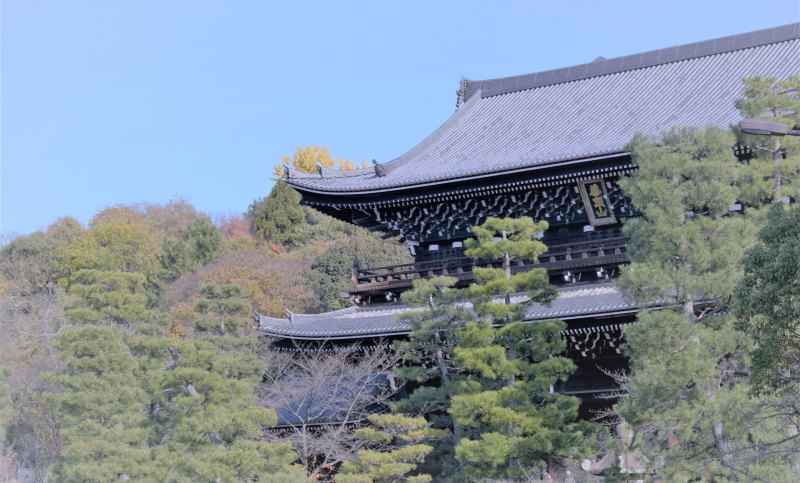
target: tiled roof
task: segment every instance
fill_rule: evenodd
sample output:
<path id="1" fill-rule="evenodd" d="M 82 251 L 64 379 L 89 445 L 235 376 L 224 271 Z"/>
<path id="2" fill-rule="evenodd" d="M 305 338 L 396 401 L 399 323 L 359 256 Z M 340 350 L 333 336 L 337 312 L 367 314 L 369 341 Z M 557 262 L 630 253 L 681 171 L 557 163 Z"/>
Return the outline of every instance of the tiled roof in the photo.
<path id="1" fill-rule="evenodd" d="M 266 335 L 270 335 L 304 339 L 320 339 L 329 338 L 334 339 L 373 336 L 407 334 L 409 330 L 409 324 L 395 320 L 397 315 L 411 309 L 401 305 L 390 305 L 382 308 L 362 307 L 355 306 L 336 311 L 318 314 L 292 314 L 291 320 L 268 317 L 260 314 L 256 315 L 259 331 Z"/>
<path id="2" fill-rule="evenodd" d="M 624 153 L 625 146 L 637 131 L 654 135 L 661 129 L 681 125 L 727 127 L 742 118 L 732 102 L 741 96 L 743 77 L 758 75 L 781 78 L 800 72 L 800 23 L 786 26 L 522 76 L 462 83 L 462 95 L 466 100 L 442 126 L 409 152 L 383 165 L 387 175 L 378 177 L 372 168 L 346 173 L 292 174 L 289 183 L 301 190 L 342 195 L 389 190 L 536 168 L 567 162 Z"/>
<path id="3" fill-rule="evenodd" d="M 292 314 L 292 320 L 267 317 L 257 313 L 258 330 L 265 335 L 295 339 L 340 339 L 402 335 L 410 332 L 410 326 L 407 322 L 397 320 L 397 315 L 414 309 L 401 305 L 389 305 L 381 308 L 361 307 L 354 307 L 326 313 L 310 315 Z M 637 307 L 636 303 L 623 297 L 620 291 L 608 283 L 561 288 L 559 295 L 550 305 L 534 304 L 529 308 L 526 319 L 530 322 L 558 318 L 572 318 L 635 311 Z M 521 301 L 522 296 L 512 298 L 513 302 Z"/>
<path id="4" fill-rule="evenodd" d="M 526 315 L 527 320 L 541 320 L 557 318 L 568 318 L 586 315 L 607 314 L 636 309 L 638 305 L 633 301 L 625 298 L 619 290 L 610 284 L 602 284 L 602 285 L 579 287 L 560 291 L 559 295 L 548 307 L 537 303 L 531 306 Z"/>

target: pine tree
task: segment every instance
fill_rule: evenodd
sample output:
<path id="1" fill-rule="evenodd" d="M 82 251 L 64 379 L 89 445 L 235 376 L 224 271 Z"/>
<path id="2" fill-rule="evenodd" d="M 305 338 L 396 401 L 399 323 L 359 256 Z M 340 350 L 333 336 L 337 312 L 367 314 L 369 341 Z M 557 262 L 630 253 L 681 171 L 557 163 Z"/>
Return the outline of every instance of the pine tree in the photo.
<path id="1" fill-rule="evenodd" d="M 368 417 L 371 425 L 357 430 L 357 436 L 368 444 L 369 449 L 359 451 L 357 460 L 344 463 L 335 480 L 341 483 L 389 483 L 404 482 L 417 483 L 430 482 L 433 478 L 426 474 L 407 475 L 416 469 L 435 448 L 428 443 L 444 437 L 444 431 L 431 429 L 425 419 L 421 417 L 412 418 L 397 414 L 380 414 Z"/>
<path id="2" fill-rule="evenodd" d="M 61 438 L 64 444 L 62 454 L 54 469 L 57 481 L 104 482 L 132 478 L 147 478 L 150 473 L 150 453 L 147 443 L 146 417 L 145 412 L 146 396 L 139 383 L 136 372 L 137 363 L 121 332 L 115 327 L 88 326 L 69 328 L 60 335 L 56 343 L 64 369 L 63 373 L 50 377 L 63 388 L 62 392 L 48 395 L 55 407 L 61 426 Z"/>
<path id="3" fill-rule="evenodd" d="M 118 326 L 139 327 L 146 331 L 156 315 L 147 307 L 146 278 L 142 273 L 85 269 L 77 272 L 73 277 L 69 304 L 65 312 L 74 324 L 100 324 Z"/>
<path id="4" fill-rule="evenodd" d="M 569 359 L 557 356 L 566 349 L 561 333 L 565 325 L 561 321 L 523 322 L 528 305 L 533 302 L 548 303 L 558 292 L 549 283 L 546 270 L 536 269 L 515 274 L 511 263 L 517 260 L 534 261 L 547 247 L 538 239 L 548 226 L 545 222 L 535 223 L 530 218 L 512 219 L 488 218 L 486 223 L 472 229 L 477 239 L 467 241 L 467 254 L 485 260 L 499 260 L 502 268 L 476 268 L 473 273 L 476 283 L 466 290 L 454 290 L 455 278 L 444 277 L 415 281 L 414 289 L 403 296 L 403 301 L 420 309 L 403 316 L 413 325 L 409 340 L 401 345 L 406 354 L 407 365 L 397 370 L 402 377 L 420 384 L 407 399 L 396 404 L 394 409 L 409 414 L 425 413 L 437 428 L 449 430 L 453 436 L 438 444 L 436 458 L 448 478 L 502 477 L 518 478 L 543 469 L 550 455 L 573 457 L 581 455 L 598 428 L 594 424 L 576 422 L 579 402 L 576 398 L 553 393 L 552 386 L 572 373 L 574 365 Z"/>
<path id="5" fill-rule="evenodd" d="M 184 228 L 179 230 L 175 238 L 169 238 L 164 241 L 162 253 L 160 257 L 162 266 L 166 272 L 165 276 L 169 280 L 174 280 L 184 273 L 188 272 L 208 263 L 217 257 L 222 251 L 224 247 L 224 239 L 214 226 L 205 219 L 197 218 Z"/>
<path id="6" fill-rule="evenodd" d="M 736 479 L 743 475 L 782 482 L 790 474 L 789 466 L 775 460 L 749 461 L 746 448 L 766 443 L 775 425 L 767 421 L 759 427 L 749 424 L 753 413 L 744 409 L 763 402 L 748 399 L 747 357 L 752 341 L 743 333 L 734 331 L 729 313 L 735 284 L 742 277 L 739 262 L 746 248 L 752 244 L 759 217 L 755 209 L 743 215 L 728 211 L 740 195 L 737 186 L 741 166 L 730 153 L 733 135 L 716 128 L 699 129 L 683 128 L 664 133 L 655 143 L 636 136 L 630 149 L 640 170 L 619 182 L 643 215 L 627 223 L 624 230 L 632 236 L 629 246 L 630 265 L 624 268 L 618 284 L 629 295 L 642 303 L 637 324 L 626 330 L 627 350 L 633 376 L 622 381 L 627 392 L 614 408 L 619 416 L 633 426 L 639 438 L 637 443 L 661 476 L 670 481 Z M 655 302 L 663 308 L 654 312 L 646 309 Z"/>
<path id="7" fill-rule="evenodd" d="M 315 258 L 309 269 L 304 271 L 303 276 L 305 285 L 314 291 L 325 310 L 345 308 L 348 304 L 340 295 L 350 287 L 354 259 L 358 260 L 362 267 L 372 267 L 408 263 L 413 261 L 408 254 L 408 250 L 400 244 L 392 241 L 384 241 L 360 228 L 352 233 L 338 233 L 339 239 L 334 242 L 321 254 Z M 322 240 L 330 240 L 336 233 L 320 234 L 309 230 L 308 237 Z M 315 229 L 316 225 L 309 227 Z"/>
<path id="8" fill-rule="evenodd" d="M 754 338 L 755 343 L 750 360 L 752 400 L 758 401 L 749 408 L 746 420 L 771 423 L 771 433 L 768 438 L 762 438 L 759 445 L 748 445 L 747 458 L 767 466 L 778 460 L 779 468 L 788 468 L 795 475 L 800 473 L 800 435 L 797 430 L 800 425 L 797 409 L 800 400 L 800 353 L 798 346 L 798 328 L 800 324 L 800 306 L 797 302 L 800 291 L 800 207 L 774 204 L 768 212 L 766 225 L 759 234 L 759 244 L 747 251 L 743 260 L 745 275 L 737 286 L 734 309 L 736 327 Z"/>
<path id="9" fill-rule="evenodd" d="M 250 220 L 254 235 L 261 239 L 295 248 L 302 246 L 304 242 L 299 236 L 298 230 L 306 223 L 306 215 L 299 203 L 300 195 L 295 191 L 283 180 L 277 180 L 269 195 L 265 198 L 254 201 L 250 206 L 247 213 Z"/>
<path id="10" fill-rule="evenodd" d="M 437 443 L 434 455 L 444 474 L 452 474 L 458 465 L 455 459 L 455 449 L 464 435 L 460 422 L 449 414 L 450 404 L 455 395 L 458 381 L 463 378 L 460 366 L 455 363 L 454 350 L 458 343 L 459 334 L 464 328 L 466 323 L 474 318 L 474 312 L 464 304 L 465 291 L 454 288 L 456 281 L 455 277 L 435 277 L 431 279 L 414 280 L 414 289 L 402 295 L 403 302 L 410 306 L 420 308 L 402 315 L 402 319 L 408 322 L 412 329 L 407 340 L 397 344 L 404 358 L 404 364 L 396 369 L 397 374 L 407 381 L 413 381 L 417 386 L 407 397 L 394 405 L 392 410 L 405 414 L 424 414 L 436 429 L 448 430 L 450 437 Z"/>
<path id="11" fill-rule="evenodd" d="M 153 377 L 149 383 L 152 440 L 158 442 L 154 449 L 158 480 L 221 481 L 299 481 L 305 476 L 303 470 L 291 464 L 296 458 L 289 445 L 267 442 L 262 437 L 263 428 L 276 424 L 275 411 L 259 406 L 254 391 L 264 371 L 255 355 L 256 337 L 250 331 L 249 313 L 253 309 L 242 296 L 243 290 L 237 286 L 208 284 L 199 289 L 202 297 L 197 303 L 197 309 L 202 315 L 197 321 L 196 338 L 178 340 L 156 337 L 140 340 L 136 350 L 151 357 L 151 370 Z M 284 475 L 276 480 L 269 476 L 277 473 Z"/>
<path id="12" fill-rule="evenodd" d="M 683 311 L 691 322 L 726 308 L 730 301 L 733 287 L 741 272 L 737 262 L 755 235 L 756 225 L 747 217 L 739 216 L 729 211 L 737 200 L 738 192 L 735 183 L 741 166 L 732 155 L 730 147 L 735 142 L 730 132 L 711 127 L 707 129 L 681 128 L 666 132 L 654 142 L 642 136 L 635 137 L 629 148 L 640 169 L 629 177 L 620 180 L 620 185 L 643 215 L 626 222 L 624 229 L 631 238 L 627 250 L 633 263 L 623 268 L 618 285 L 644 303 L 663 300 L 681 305 Z M 699 302 L 715 301 L 701 310 L 694 306 Z"/>
<path id="13" fill-rule="evenodd" d="M 741 201 L 752 206 L 781 200 L 785 197 L 800 198 L 800 139 L 789 137 L 751 135 L 737 132 L 739 144 L 751 146 L 754 150 L 755 159 L 750 160 L 748 167 L 743 174 L 739 183 L 741 190 Z M 794 75 L 784 80 L 772 78 L 755 77 L 743 79 L 744 87 L 743 96 L 734 103 L 744 117 L 753 118 L 765 118 L 785 124 L 791 128 L 800 127 L 800 75 Z"/>
<path id="14" fill-rule="evenodd" d="M 474 269 L 475 283 L 468 290 L 479 319 L 468 323 L 459 336 L 459 345 L 455 349 L 455 362 L 470 376 L 458 383 L 458 394 L 453 397 L 449 412 L 466 432 L 456 448 L 456 457 L 463 466 L 462 473 L 470 477 L 521 478 L 544 469 L 549 456 L 579 457 L 585 451 L 591 435 L 596 429 L 593 424 L 577 422 L 579 400 L 555 393 L 551 389 L 558 381 L 565 380 L 575 367 L 571 360 L 558 356 L 566 347 L 560 333 L 566 325 L 559 321 L 523 322 L 527 307 L 531 302 L 548 303 L 558 291 L 550 284 L 544 268 L 513 274 L 511 264 L 513 260 L 536 260 L 547 248 L 539 239 L 548 226 L 546 222 L 537 222 L 525 217 L 516 220 L 490 218 L 482 225 L 471 229 L 477 238 L 467 241 L 467 254 L 484 259 L 502 261 L 502 268 Z M 520 292 L 528 295 L 515 301 L 512 295 Z"/>
<path id="15" fill-rule="evenodd" d="M 55 465 L 54 472 L 59 479 L 66 481 L 108 481 L 123 478 L 144 478 L 151 472 L 146 413 L 147 397 L 141 382 L 140 364 L 129 345 L 137 329 L 152 327 L 153 314 L 147 307 L 147 297 L 144 293 L 145 277 L 139 273 L 84 269 L 73 275 L 69 307 L 64 311 L 74 325 L 58 335 L 55 345 L 64 371 L 49 377 L 61 387 L 60 391 L 49 395 L 49 400 L 55 405 L 64 444 L 63 455 Z"/>

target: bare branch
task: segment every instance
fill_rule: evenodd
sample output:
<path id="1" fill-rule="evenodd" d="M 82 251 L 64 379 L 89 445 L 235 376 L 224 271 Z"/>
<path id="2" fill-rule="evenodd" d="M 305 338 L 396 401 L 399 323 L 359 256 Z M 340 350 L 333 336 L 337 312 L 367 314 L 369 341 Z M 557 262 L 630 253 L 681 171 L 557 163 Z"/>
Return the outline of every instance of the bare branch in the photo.
<path id="1" fill-rule="evenodd" d="M 364 443 L 355 437 L 355 431 L 369 415 L 387 408 L 391 397 L 399 390 L 391 370 L 400 362 L 401 356 L 396 350 L 387 350 L 384 343 L 370 349 L 357 346 L 340 346 L 332 348 L 330 344 L 297 344 L 289 351 L 262 350 L 262 359 L 266 364 L 264 383 L 257 389 L 261 405 L 277 410 L 279 425 L 268 432 L 267 439 L 290 443 L 312 477 L 341 462 L 354 459 L 358 450 L 363 448 Z"/>

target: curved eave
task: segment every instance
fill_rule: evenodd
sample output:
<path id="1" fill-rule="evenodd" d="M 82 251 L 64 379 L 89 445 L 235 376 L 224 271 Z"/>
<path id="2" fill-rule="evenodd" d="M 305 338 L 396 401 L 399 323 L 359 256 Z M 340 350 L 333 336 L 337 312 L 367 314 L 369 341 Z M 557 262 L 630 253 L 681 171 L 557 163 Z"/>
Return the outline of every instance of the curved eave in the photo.
<path id="1" fill-rule="evenodd" d="M 441 179 L 411 183 L 390 187 L 347 191 L 343 190 L 325 190 L 306 186 L 291 179 L 285 181 L 297 191 L 335 197 L 348 197 L 354 195 L 368 195 L 395 194 L 400 192 L 422 190 L 434 187 L 447 189 L 449 185 L 453 185 L 514 175 L 564 167 L 574 167 L 599 161 L 631 157 L 629 152 L 616 150 L 611 152 L 591 154 L 586 157 L 577 158 L 573 157 L 520 167 L 510 168 L 475 174 L 465 174 L 461 173 L 457 176 Z M 551 180 L 580 176 L 584 173 L 577 173 L 570 175 L 563 175 L 553 176 Z"/>
<path id="2" fill-rule="evenodd" d="M 259 331 L 262 335 L 285 339 L 309 341 L 324 341 L 347 340 L 370 338 L 376 338 L 400 336 L 405 336 L 411 333 L 410 329 L 396 332 L 380 332 L 359 334 L 343 335 L 320 335 L 316 336 L 312 335 L 303 335 L 283 334 L 276 332 L 271 332 L 260 328 Z"/>
<path id="3" fill-rule="evenodd" d="M 277 331 L 266 328 L 256 328 L 261 335 L 284 339 L 310 341 L 326 341 L 349 340 L 368 338 L 376 338 L 406 336 L 410 334 L 411 330 L 410 327 L 406 329 L 392 332 L 376 331 L 366 331 L 358 333 L 341 334 L 331 333 L 321 333 L 320 335 L 293 333 L 290 331 Z M 544 318 L 527 319 L 523 322 L 531 323 L 556 319 L 565 321 L 572 320 L 590 319 L 597 317 L 607 317 L 629 315 L 635 315 L 640 310 L 636 309 L 619 310 L 591 313 L 587 313 L 576 315 L 553 316 Z M 584 328 L 582 329 L 565 329 L 563 332 L 567 334 L 577 331 L 584 331 L 588 329 Z M 628 325 L 626 324 L 607 324 L 599 327 L 603 327 L 613 325 Z"/>
<path id="4" fill-rule="evenodd" d="M 308 315 L 301 316 L 292 323 L 287 320 L 258 316 L 259 324 L 257 328 L 261 334 L 278 338 L 297 340 L 337 340 L 405 336 L 411 332 L 410 324 L 395 319 L 396 315 L 413 309 L 402 306 L 394 306 L 387 309 L 374 309 L 354 307 L 324 314 Z M 619 291 L 609 284 L 573 287 L 563 290 L 558 298 L 548 306 L 535 304 L 529 308 L 526 317 L 526 322 L 532 323 L 544 320 L 560 319 L 565 321 L 631 315 L 637 313 L 639 309 L 636 303 L 623 297 Z"/>

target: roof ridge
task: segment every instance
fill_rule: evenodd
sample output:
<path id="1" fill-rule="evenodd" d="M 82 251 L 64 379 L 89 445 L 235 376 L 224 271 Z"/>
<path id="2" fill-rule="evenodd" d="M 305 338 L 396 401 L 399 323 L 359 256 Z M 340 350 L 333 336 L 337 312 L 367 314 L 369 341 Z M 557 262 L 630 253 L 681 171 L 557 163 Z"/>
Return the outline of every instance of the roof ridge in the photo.
<path id="1" fill-rule="evenodd" d="M 480 91 L 483 98 L 540 87 L 617 73 L 713 55 L 796 39 L 800 38 L 800 22 L 786 25 L 670 47 L 598 61 L 594 61 L 577 65 L 522 75 L 475 81 L 461 78 L 458 94 L 459 103 Z"/>

